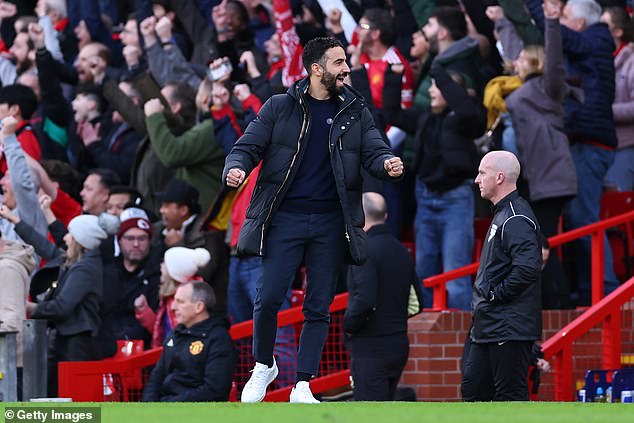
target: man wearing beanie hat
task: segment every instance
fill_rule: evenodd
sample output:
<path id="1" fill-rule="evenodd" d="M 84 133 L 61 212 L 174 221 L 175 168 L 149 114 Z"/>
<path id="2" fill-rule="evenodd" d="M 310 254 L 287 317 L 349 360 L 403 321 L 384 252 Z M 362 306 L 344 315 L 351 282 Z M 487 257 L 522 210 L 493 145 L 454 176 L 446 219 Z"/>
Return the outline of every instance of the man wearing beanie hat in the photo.
<path id="1" fill-rule="evenodd" d="M 157 194 L 157 198 L 161 201 L 160 211 L 162 222 L 155 224 L 154 232 L 155 238 L 153 242 L 160 247 L 162 252 L 173 246 L 187 247 L 191 249 L 204 248 L 209 252 L 211 259 L 198 273 L 214 290 L 216 297 L 216 304 L 215 311 L 219 313 L 227 313 L 227 291 L 229 275 L 229 252 L 225 240 L 225 231 L 209 230 L 202 227 L 204 216 L 199 214 L 198 199 L 198 191 L 185 181 L 174 178 L 168 183 L 162 193 Z"/>
<path id="2" fill-rule="evenodd" d="M 160 281 L 160 267 L 161 255 L 160 248 L 151 244 L 152 231 L 151 224 L 145 211 L 138 208 L 126 208 L 120 215 L 121 222 L 117 237 L 121 253 L 115 260 L 117 271 L 117 281 L 107 281 L 107 283 L 116 283 L 118 300 L 113 307 L 112 323 L 113 331 L 116 339 L 128 339 L 143 340 L 146 347 L 150 347 L 151 335 L 139 322 L 135 316 L 135 302 L 142 308 L 149 307 L 154 311 L 158 308 L 159 298 L 158 294 Z"/>

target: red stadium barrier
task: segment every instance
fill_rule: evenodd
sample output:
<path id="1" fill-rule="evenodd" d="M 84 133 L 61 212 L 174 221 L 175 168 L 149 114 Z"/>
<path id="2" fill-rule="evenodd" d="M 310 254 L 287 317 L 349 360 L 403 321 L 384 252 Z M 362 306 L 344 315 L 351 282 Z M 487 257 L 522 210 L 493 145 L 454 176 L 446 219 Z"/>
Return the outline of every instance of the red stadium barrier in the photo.
<path id="1" fill-rule="evenodd" d="M 556 400 L 571 400 L 574 391 L 570 361 L 571 343 L 598 324 L 603 322 L 601 355 L 604 368 L 619 367 L 623 335 L 619 332 L 622 316 L 619 312 L 634 295 L 634 281 L 630 281 L 602 300 L 603 286 L 603 242 L 605 229 L 634 221 L 634 211 L 550 238 L 551 247 L 555 247 L 587 235 L 592 236 L 592 303 L 596 305 L 581 316 L 581 323 L 573 322 L 552 339 L 543 344 L 546 358 L 555 357 L 554 381 L 550 382 L 551 375 L 546 377 L 545 384 L 555 384 Z M 127 386 L 126 382 L 141 370 L 144 383 L 151 368 L 159 358 L 161 349 L 159 348 L 128 357 L 110 359 L 97 362 L 67 362 L 59 364 L 59 395 L 78 401 L 139 401 L 141 391 Z M 330 309 L 332 320 L 327 342 L 320 365 L 319 376 L 311 381 L 311 388 L 315 394 L 348 385 L 349 381 L 349 356 L 342 339 L 341 321 L 348 301 L 348 294 L 336 295 Z M 249 321 L 231 326 L 230 333 L 239 353 L 239 363 L 236 371 L 231 399 L 235 401 L 249 376 L 249 371 L 253 365 L 251 350 L 253 322 Z M 434 311 L 446 310 L 446 299 L 445 284 L 455 278 L 476 273 L 478 264 L 474 264 L 423 280 L 425 286 L 434 288 Z M 288 328 L 289 338 L 282 340 L 289 349 L 295 350 L 301 332 L 302 312 L 299 306 L 278 313 L 278 328 Z M 280 375 L 266 397 L 265 401 L 287 401 L 296 372 L 280 367 Z M 594 365 L 579 365 L 579 371 L 598 367 Z M 276 347 L 275 353 L 281 366 L 281 349 Z M 112 384 L 104 381 L 104 375 L 112 375 Z M 632 319 L 631 308 L 626 318 Z M 110 389 L 114 394 L 103 396 Z"/>
<path id="2" fill-rule="evenodd" d="M 603 298 L 604 286 L 604 260 L 604 238 L 606 229 L 634 222 L 634 210 L 626 213 L 549 238 L 551 248 L 573 241 L 586 236 L 591 236 L 592 249 L 591 256 L 591 266 L 592 304 L 596 304 Z M 446 284 L 458 278 L 475 274 L 478 268 L 478 262 L 444 273 L 424 279 L 423 286 L 433 288 L 433 303 L 432 310 L 437 311 L 447 310 Z"/>
<path id="3" fill-rule="evenodd" d="M 587 310 L 583 314 L 563 328 L 556 334 L 542 344 L 542 349 L 545 359 L 554 358 L 554 396 L 556 401 L 575 401 L 575 381 L 583 378 L 585 371 L 591 368 L 612 369 L 621 368 L 622 347 L 625 341 L 631 347 L 633 335 L 629 329 L 623 334 L 622 318 L 632 319 L 632 300 L 634 296 L 634 278 L 631 279 Z M 601 339 L 599 366 L 589 366 L 574 362 L 575 343 L 595 329 L 598 325 Z M 630 328 L 632 324 L 623 326 Z"/>

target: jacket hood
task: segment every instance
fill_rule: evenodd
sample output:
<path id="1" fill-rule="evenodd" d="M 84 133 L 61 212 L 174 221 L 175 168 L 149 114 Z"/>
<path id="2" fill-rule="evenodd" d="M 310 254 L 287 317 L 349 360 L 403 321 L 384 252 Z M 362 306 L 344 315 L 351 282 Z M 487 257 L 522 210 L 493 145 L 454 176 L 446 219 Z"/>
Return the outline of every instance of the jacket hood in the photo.
<path id="1" fill-rule="evenodd" d="M 4 243 L 4 247 L 0 253 L 0 260 L 8 260 L 22 267 L 29 275 L 35 269 L 35 263 L 33 257 L 34 250 L 32 246 L 20 243 L 20 242 L 8 240 L 2 240 L 0 242 Z"/>
<path id="2" fill-rule="evenodd" d="M 467 57 L 476 54 L 479 56 L 479 45 L 478 41 L 468 36 L 467 36 L 452 44 L 448 49 L 438 55 L 434 60 L 442 64 L 446 61 L 455 59 L 461 57 Z"/>

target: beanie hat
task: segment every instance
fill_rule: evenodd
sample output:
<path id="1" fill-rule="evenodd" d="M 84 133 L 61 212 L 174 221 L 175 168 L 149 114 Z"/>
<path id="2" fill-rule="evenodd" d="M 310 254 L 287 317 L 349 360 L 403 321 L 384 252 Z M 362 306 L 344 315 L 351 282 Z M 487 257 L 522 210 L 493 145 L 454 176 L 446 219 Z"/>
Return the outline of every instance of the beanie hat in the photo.
<path id="1" fill-rule="evenodd" d="M 89 250 L 93 249 L 99 246 L 102 240 L 106 239 L 110 235 L 115 234 L 119 226 L 119 222 L 117 217 L 103 212 L 100 216 L 88 215 L 80 215 L 72 219 L 68 225 L 68 229 L 70 233 L 81 246 Z"/>
<path id="2" fill-rule="evenodd" d="M 190 281 L 197 271 L 209 262 L 211 258 L 210 254 L 206 249 L 202 248 L 191 249 L 183 247 L 172 247 L 165 252 L 164 261 L 168 273 L 170 277 L 179 282 L 184 283 Z"/>
<path id="3" fill-rule="evenodd" d="M 121 222 L 118 234 L 118 238 L 122 237 L 127 230 L 134 228 L 139 229 L 147 233 L 151 239 L 152 231 L 151 224 L 146 212 L 143 209 L 132 207 L 123 210 L 119 218 Z"/>

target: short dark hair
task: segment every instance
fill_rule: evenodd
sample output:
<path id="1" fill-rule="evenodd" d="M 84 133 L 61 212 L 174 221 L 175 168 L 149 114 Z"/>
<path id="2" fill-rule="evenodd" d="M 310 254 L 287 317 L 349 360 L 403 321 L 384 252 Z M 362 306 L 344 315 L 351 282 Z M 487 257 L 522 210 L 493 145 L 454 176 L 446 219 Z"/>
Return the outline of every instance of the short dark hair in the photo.
<path id="1" fill-rule="evenodd" d="M 183 82 L 169 81 L 164 85 L 174 87 L 170 99 L 165 99 L 169 102 L 178 102 L 181 106 L 181 110 L 179 114 L 186 126 L 192 126 L 195 122 L 197 111 L 195 99 L 196 97 L 196 93 L 191 86 Z"/>
<path id="2" fill-rule="evenodd" d="M 447 29 L 452 40 L 455 41 L 459 40 L 467 36 L 468 32 L 466 19 L 463 11 L 459 7 L 445 6 L 441 6 L 433 9 L 429 17 L 430 18 L 435 18 L 441 26 Z"/>
<path id="3" fill-rule="evenodd" d="M 617 28 L 622 30 L 622 35 L 619 41 L 627 43 L 634 41 L 634 24 L 632 20 L 629 16 L 624 8 L 615 6 L 613 7 L 606 7 L 604 11 L 609 14 L 611 20 L 613 25 Z"/>
<path id="4" fill-rule="evenodd" d="M 40 163 L 50 179 L 58 183 L 63 191 L 71 196 L 72 198 L 81 203 L 81 197 L 79 194 L 82 188 L 82 178 L 79 172 L 68 163 L 60 160 L 42 160 Z"/>
<path id="5" fill-rule="evenodd" d="M 119 177 L 113 170 L 105 168 L 96 168 L 89 171 L 88 175 L 96 175 L 100 177 L 100 182 L 109 192 L 113 187 L 121 184 L 121 181 Z"/>
<path id="6" fill-rule="evenodd" d="M 103 95 L 102 90 L 97 84 L 93 83 L 80 84 L 77 89 L 75 94 L 76 96 L 81 95 L 88 97 L 91 100 L 96 102 L 99 113 L 104 113 L 108 105 L 107 101 Z"/>
<path id="7" fill-rule="evenodd" d="M 311 72 L 311 65 L 316 62 L 325 68 L 325 52 L 332 48 L 339 47 L 344 48 L 340 41 L 331 37 L 318 37 L 309 41 L 304 47 L 302 58 L 304 66 L 310 76 Z"/>
<path id="8" fill-rule="evenodd" d="M 214 309 L 216 305 L 216 299 L 214 291 L 212 287 L 207 283 L 203 281 L 193 281 L 189 282 L 192 286 L 192 290 L 191 301 L 194 302 L 199 301 L 203 302 L 208 313 L 211 313 Z"/>
<path id="9" fill-rule="evenodd" d="M 27 120 L 31 118 L 37 107 L 38 103 L 37 97 L 31 88 L 20 84 L 13 84 L 0 88 L 0 104 L 7 104 L 10 106 L 15 105 L 19 106 L 22 119 Z"/>
<path id="10" fill-rule="evenodd" d="M 246 7 L 243 3 L 242 1 L 236 0 L 229 0 L 227 5 L 231 5 L 237 8 L 236 12 L 237 11 L 241 21 L 242 21 L 243 25 L 248 25 L 250 20 L 248 11 Z"/>
<path id="11" fill-rule="evenodd" d="M 396 32 L 394 19 L 389 11 L 381 8 L 372 8 L 365 11 L 362 17 L 369 21 L 372 30 L 380 30 L 380 36 L 379 38 L 382 44 L 389 47 L 394 44 L 396 37 Z"/>
<path id="12" fill-rule="evenodd" d="M 109 195 L 118 194 L 128 194 L 130 197 L 129 203 L 132 203 L 136 205 L 140 205 L 143 200 L 142 196 L 136 188 L 130 186 L 122 185 L 115 185 L 109 188 Z"/>

